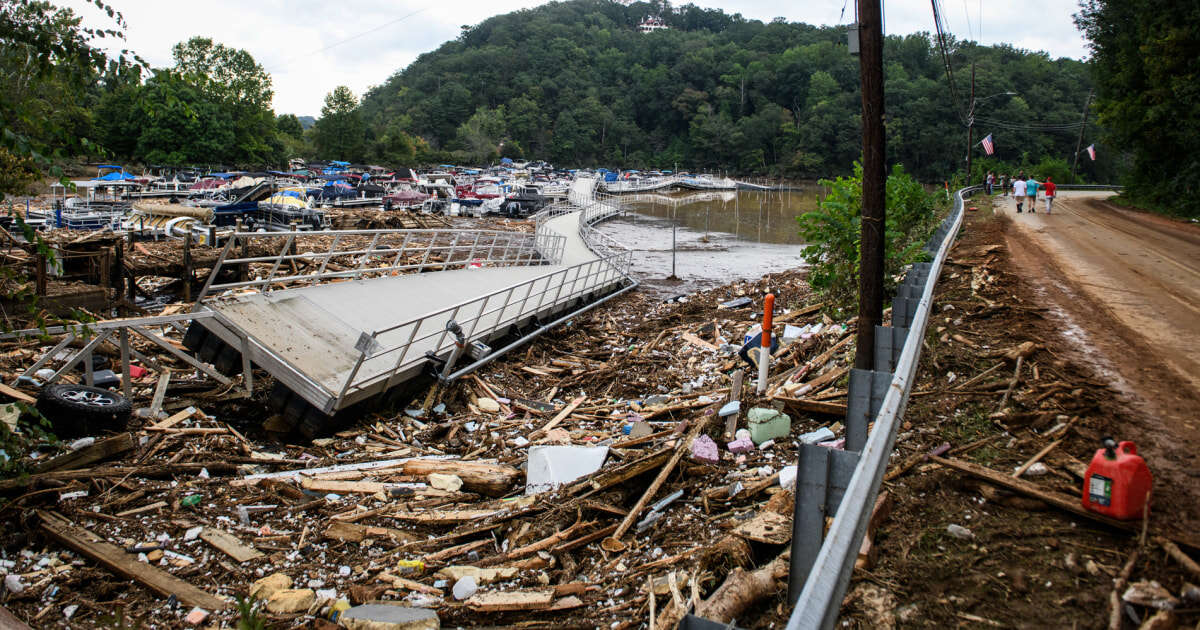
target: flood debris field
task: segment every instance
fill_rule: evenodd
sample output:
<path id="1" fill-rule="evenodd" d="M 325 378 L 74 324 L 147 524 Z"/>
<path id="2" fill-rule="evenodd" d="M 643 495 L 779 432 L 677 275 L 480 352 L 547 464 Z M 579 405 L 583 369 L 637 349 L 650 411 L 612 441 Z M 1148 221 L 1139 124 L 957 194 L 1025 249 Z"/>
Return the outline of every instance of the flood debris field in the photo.
<path id="1" fill-rule="evenodd" d="M 184 627 L 194 607 L 209 613 L 209 623 L 233 623 L 232 598 L 254 594 L 265 604 L 261 613 L 273 627 L 302 626 L 327 615 L 340 599 L 352 604 L 384 600 L 433 609 L 445 625 L 639 626 L 648 622 L 652 582 L 656 623 L 665 628 L 736 569 L 768 564 L 786 548 L 780 521 L 790 509 L 778 473 L 794 452 L 794 441 L 763 439 L 736 455 L 725 449 L 725 420 L 716 413 L 730 395 L 730 375 L 741 361 L 733 353 L 768 288 L 780 295 L 777 317 L 805 332 L 776 355 L 784 368 L 770 384 L 784 394 L 806 384 L 836 410 L 852 329 L 822 316 L 808 302 L 801 275 L 790 273 L 663 302 L 637 293 L 574 320 L 521 351 L 445 389 L 422 390 L 410 404 L 369 412 L 336 435 L 299 445 L 293 436 L 272 433 L 278 422 L 264 413 L 268 376 L 256 374 L 262 393 L 248 400 L 236 388 L 197 384 L 184 369 L 170 379 L 159 417 L 133 417 L 127 431 L 104 435 L 78 450 L 47 445 L 29 465 L 41 472 L 0 485 L 8 495 L 5 570 L 14 582 L 4 604 L 20 616 L 42 626 L 101 627 L 117 612 L 141 624 Z M 840 431 L 836 420 L 793 411 L 792 434 L 828 438 Z M 26 340 L 6 348 L 5 381 L 46 346 Z M 150 405 L 160 376 L 150 371 L 135 384 L 135 408 Z M 600 449 L 606 456 L 595 470 L 573 471 L 575 460 Z M 722 447 L 696 451 L 692 438 L 709 433 Z M 756 402 L 747 376 L 740 425 Z M 623 552 L 606 552 L 600 544 L 618 533 Z M 733 298 L 746 298 L 741 309 L 719 307 Z"/>
<path id="2" fill-rule="evenodd" d="M 252 615 L 272 628 L 335 627 L 329 618 L 425 612 L 443 626 L 673 628 L 686 611 L 746 628 L 783 627 L 789 612 L 785 597 L 792 505 L 790 465 L 800 440 L 839 449 L 855 322 L 831 320 L 807 292 L 801 272 L 786 272 L 663 301 L 636 291 L 593 310 L 446 388 L 427 386 L 349 419 L 343 431 L 311 442 L 300 442 L 269 409 L 270 377 L 257 371 L 255 395 L 202 380 L 161 352 L 152 355 L 175 369 L 166 379 L 151 369 L 134 383 L 134 408 L 148 410 L 162 381 L 161 413 L 135 412 L 127 427 L 40 446 L 26 476 L 2 481 L 4 606 L 33 627 L 234 627 Z M 1074 512 L 1083 467 L 1103 435 L 1120 435 L 1129 408 L 1105 383 L 1071 357 L 1011 269 L 999 240 L 1004 225 L 973 212 L 941 278 L 914 394 L 842 612 L 852 627 L 1045 626 L 1110 627 L 1110 610 L 1129 628 L 1166 607 L 1177 622 L 1195 624 L 1200 570 L 1184 561 L 1197 553 L 1194 522 L 1174 517 L 1179 494 L 1160 484 L 1144 537 L 1139 523 L 1114 528 Z M 776 293 L 776 334 L 785 337 L 765 396 L 757 396 L 753 374 L 734 352 L 755 322 L 765 293 Z M 53 345 L 54 340 L 28 339 L 0 345 L 0 374 L 6 384 Z M 8 388 L 2 397 L 33 399 L 37 391 Z M 254 615 L 238 611 L 237 597 L 257 601 Z M 732 397 L 741 403 L 733 416 L 720 415 Z"/>

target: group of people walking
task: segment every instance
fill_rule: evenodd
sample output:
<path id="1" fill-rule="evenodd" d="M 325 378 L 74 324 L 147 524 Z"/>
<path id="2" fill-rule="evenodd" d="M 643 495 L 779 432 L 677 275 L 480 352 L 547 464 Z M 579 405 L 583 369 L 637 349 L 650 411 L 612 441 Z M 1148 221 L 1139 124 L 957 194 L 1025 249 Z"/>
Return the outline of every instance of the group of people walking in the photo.
<path id="1" fill-rule="evenodd" d="M 1030 213 L 1035 213 L 1037 196 L 1039 190 L 1043 192 L 1046 213 L 1051 214 L 1054 199 L 1056 195 L 1056 184 L 1052 181 L 1052 177 L 1047 176 L 1045 182 L 1039 182 L 1031 175 L 1027 177 L 1023 171 L 1015 177 L 1005 175 L 998 178 L 994 173 L 989 171 L 986 176 L 985 187 L 989 195 L 993 194 L 997 187 L 1004 192 L 1005 197 L 1011 192 L 1015 198 L 1018 213 L 1024 212 L 1026 202 Z"/>

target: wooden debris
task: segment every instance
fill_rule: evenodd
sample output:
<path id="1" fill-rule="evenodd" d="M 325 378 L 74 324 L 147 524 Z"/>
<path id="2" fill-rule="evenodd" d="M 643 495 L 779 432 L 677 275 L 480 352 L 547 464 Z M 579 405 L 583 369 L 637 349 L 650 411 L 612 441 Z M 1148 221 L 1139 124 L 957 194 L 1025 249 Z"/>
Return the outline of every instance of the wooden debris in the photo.
<path id="1" fill-rule="evenodd" d="M 35 472 L 46 472 L 58 470 L 67 470 L 80 468 L 133 449 L 136 443 L 133 435 L 129 433 L 122 433 L 115 436 L 98 441 L 91 445 L 70 453 L 64 454 L 46 461 L 35 467 Z"/>
<path id="2" fill-rule="evenodd" d="M 35 397 L 29 395 L 22 391 L 2 383 L 0 383 L 0 393 L 1 393 L 22 402 L 29 404 L 36 404 L 37 401 Z"/>
<path id="3" fill-rule="evenodd" d="M 135 581 L 164 597 L 176 596 L 183 605 L 199 607 L 209 610 L 222 610 L 229 606 L 229 602 L 214 596 L 157 568 L 137 560 L 136 556 L 132 556 L 116 546 L 104 541 L 93 533 L 76 525 L 58 513 L 38 510 L 37 514 L 41 522 L 42 529 L 50 536 L 73 550 L 94 560 L 106 568 L 121 576 Z"/>
<path id="4" fill-rule="evenodd" d="M 756 542 L 775 544 L 783 544 L 791 539 L 792 529 L 791 518 L 773 511 L 762 511 L 753 518 L 733 530 L 734 534 Z"/>
<path id="5" fill-rule="evenodd" d="M 220 529 L 206 526 L 200 533 L 200 538 L 220 551 L 228 555 L 240 563 L 265 557 L 260 551 L 243 543 L 235 535 Z"/>
<path id="6" fill-rule="evenodd" d="M 1063 441 L 1060 439 L 1049 444 L 1017 468 L 1012 475 L 1014 478 L 1018 478 L 1023 474 L 1034 464 L 1043 458 L 1047 454 L 1059 445 Z"/>
<path id="7" fill-rule="evenodd" d="M 325 538 L 357 543 L 369 538 L 376 538 L 387 539 L 399 542 L 410 542 L 422 539 L 411 533 L 401 530 L 383 527 L 361 525 L 340 520 L 330 522 L 324 533 Z"/>
<path id="8" fill-rule="evenodd" d="M 466 605 L 476 611 L 489 612 L 496 612 L 526 610 L 535 610 L 549 608 L 554 602 L 554 589 L 544 590 L 516 591 L 509 592 L 495 591 L 478 593 L 467 600 Z"/>
<path id="9" fill-rule="evenodd" d="M 418 459 L 405 462 L 403 466 L 404 474 L 425 477 L 432 473 L 437 473 L 457 475 L 463 482 L 463 487 L 468 490 L 490 496 L 500 496 L 506 493 L 521 475 L 521 471 L 509 465 L 479 461 L 434 459 Z"/>

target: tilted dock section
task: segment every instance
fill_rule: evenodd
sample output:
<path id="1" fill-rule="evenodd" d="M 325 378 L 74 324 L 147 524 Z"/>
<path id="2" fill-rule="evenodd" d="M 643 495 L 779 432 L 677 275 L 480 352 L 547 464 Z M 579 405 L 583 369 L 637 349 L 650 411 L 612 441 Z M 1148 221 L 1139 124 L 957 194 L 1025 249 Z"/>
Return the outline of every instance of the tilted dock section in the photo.
<path id="1" fill-rule="evenodd" d="M 434 367 L 451 378 L 500 354 L 564 319 L 637 284 L 628 274 L 632 252 L 591 228 L 595 223 L 622 212 L 618 203 L 596 197 L 596 179 L 579 179 L 573 185 L 567 200 L 536 214 L 537 228 L 534 234 L 470 230 L 377 230 L 325 232 L 331 243 L 323 252 L 295 252 L 298 232 L 238 233 L 227 243 L 194 310 L 203 317 L 193 322 L 184 343 L 226 374 L 245 370 L 252 363 L 271 374 L 278 383 L 274 400 L 305 434 L 320 432 L 331 415 L 403 383 Z M 456 365 L 446 366 L 456 345 L 455 326 L 467 341 L 499 346 L 487 356 L 461 357 Z M 236 256 L 252 244 L 270 243 L 274 256 Z M 245 277 L 251 264 L 271 270 L 254 278 Z M 301 264 L 316 271 L 298 272 Z"/>

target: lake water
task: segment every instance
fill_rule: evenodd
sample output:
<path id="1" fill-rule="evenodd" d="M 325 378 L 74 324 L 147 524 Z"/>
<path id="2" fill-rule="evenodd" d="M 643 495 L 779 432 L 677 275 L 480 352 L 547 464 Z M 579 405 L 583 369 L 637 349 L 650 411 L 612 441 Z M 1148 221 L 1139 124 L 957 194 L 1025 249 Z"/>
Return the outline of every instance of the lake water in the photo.
<path id="1" fill-rule="evenodd" d="M 814 186 L 802 190 L 786 192 L 731 191 L 641 195 L 626 195 L 621 198 L 632 211 L 630 215 L 604 222 L 597 228 L 634 250 L 632 272 L 650 290 L 665 296 L 680 294 L 720 285 L 736 280 L 758 278 L 769 273 L 804 267 L 801 253 L 803 242 L 799 235 L 796 217 L 816 207 L 818 187 Z M 672 270 L 672 227 L 675 231 L 675 274 L 680 280 L 669 280 Z"/>

